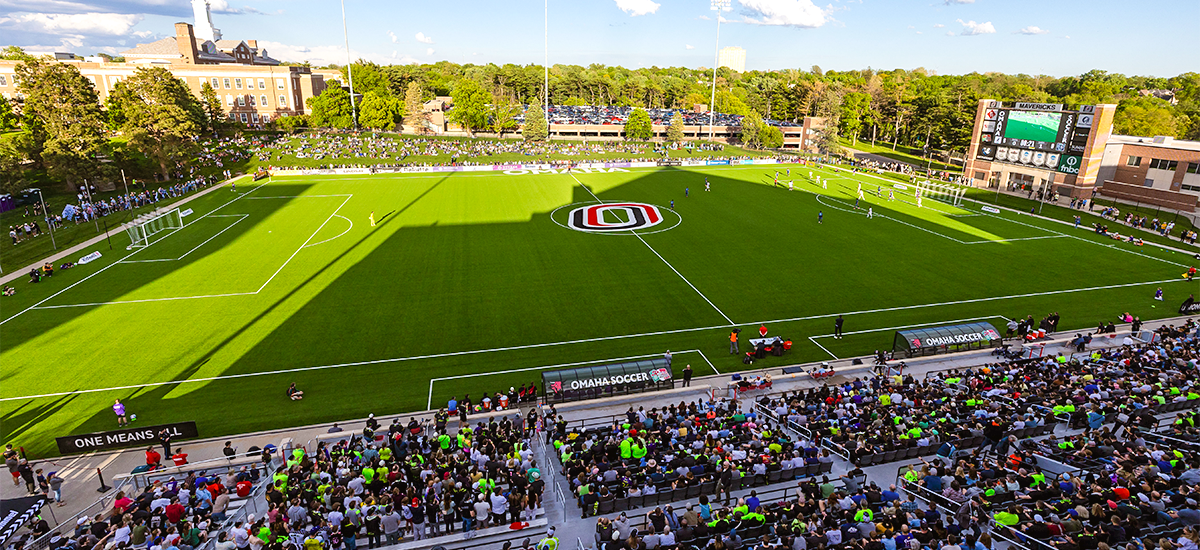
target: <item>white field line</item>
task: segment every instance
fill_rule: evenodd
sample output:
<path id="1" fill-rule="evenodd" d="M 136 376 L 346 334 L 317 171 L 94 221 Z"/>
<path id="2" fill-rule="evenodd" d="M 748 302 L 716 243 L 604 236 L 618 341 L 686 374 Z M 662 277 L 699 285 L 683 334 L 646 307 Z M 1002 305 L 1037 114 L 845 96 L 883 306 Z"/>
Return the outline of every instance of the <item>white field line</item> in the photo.
<path id="1" fill-rule="evenodd" d="M 38 308 L 42 304 L 56 297 L 82 283 L 116 265 L 122 261 L 145 250 L 177 233 L 177 231 L 169 234 L 145 247 L 140 248 L 132 252 L 121 259 L 106 266 L 44 299 L 25 309 L 1 321 L 0 326 L 31 310 Z M 193 224 L 230 204 L 248 196 L 264 186 L 262 184 L 239 195 L 235 198 L 217 207 L 209 212 L 197 218 L 190 223 L 184 225 L 183 227 Z"/>
<path id="2" fill-rule="evenodd" d="M 648 354 L 642 355 L 585 361 L 505 370 L 434 378 L 430 378 L 430 391 L 427 403 L 427 409 L 432 407 L 432 391 L 434 382 L 493 375 L 508 374 L 519 372 L 538 371 L 565 367 L 618 362 L 660 357 L 664 354 Z M 703 353 L 694 349 L 673 352 L 673 356 L 688 353 L 699 353 L 703 358 Z"/>
<path id="3" fill-rule="evenodd" d="M 304 245 L 297 249 L 272 275 L 259 289 L 253 292 L 228 293 L 207 295 L 201 295 L 158 298 L 116 301 L 87 303 L 68 304 L 48 306 L 40 306 L 36 304 L 28 309 L 53 309 L 83 307 L 91 307 L 107 305 L 144 303 L 155 302 L 185 300 L 227 297 L 256 295 L 260 293 L 291 260 L 299 251 L 306 247 L 307 243 L 321 230 L 336 213 L 353 195 L 327 195 L 331 197 L 341 196 L 346 198 L 330 217 L 326 219 L 324 223 L 306 240 Z M 152 261 L 165 261 L 163 260 L 149 260 Z M 281 198 L 279 197 L 267 197 L 270 198 Z"/>
<path id="4" fill-rule="evenodd" d="M 666 265 L 715 310 L 731 325 L 735 324 L 731 319 L 700 291 L 685 277 L 666 260 L 647 242 L 636 231 L 630 230 L 630 233 L 634 235 L 656 256 Z M 568 174 L 598 202 L 604 203 L 571 172 Z"/>
<path id="5" fill-rule="evenodd" d="M 1159 258 L 1102 242 L 1059 232 L 1055 230 L 1042 227 L 999 216 L 988 214 L 983 214 L 989 216 L 1051 233 L 1116 250 L 1181 267 L 1187 269 L 1188 265 L 1182 264 Z M 887 182 L 891 185 L 899 183 L 876 175 L 864 173 L 859 173 L 859 175 L 881 180 Z M 1047 221 L 1055 223 L 1070 224 L 1057 220 L 1043 218 Z M 1006 207 L 1001 207 L 1019 214 L 1022 212 Z M 1153 246 L 1163 246 L 1151 243 Z M 1191 254 L 1187 250 L 1182 252 Z M 983 204 L 978 201 L 974 201 L 978 204 Z"/>
<path id="6" fill-rule="evenodd" d="M 119 263 L 142 263 L 168 261 L 175 261 L 180 260 L 225 232 L 232 228 L 239 223 L 249 217 L 248 213 L 238 215 L 223 215 L 215 217 L 238 217 L 239 219 L 232 224 L 218 232 L 192 249 L 186 252 L 182 255 L 173 259 L 158 259 L 144 260 L 122 261 Z"/>
<path id="7" fill-rule="evenodd" d="M 320 241 L 316 243 L 305 245 L 305 247 L 311 247 L 319 245 L 339 238 L 349 232 L 354 227 L 353 221 L 346 217 L 335 213 L 335 216 L 343 219 L 349 222 L 350 226 L 346 230 L 334 237 Z"/>
<path id="8" fill-rule="evenodd" d="M 275 272 L 255 293 L 256 295 L 263 290 L 290 262 L 323 228 L 327 224 L 346 202 L 348 202 L 353 195 L 344 195 L 345 199 L 334 211 L 310 236 Z"/>
<path id="9" fill-rule="evenodd" d="M 849 335 L 862 334 L 928 326 L 941 325 L 983 320 L 998 318 L 1008 321 L 1011 319 L 1001 315 L 988 316 L 944 321 L 914 324 L 892 327 L 888 327 L 847 332 L 842 332 L 842 336 Z M 835 336 L 835 334 L 812 335 L 808 337 L 811 342 L 830 354 L 835 360 L 839 358 L 815 340 L 819 338 L 827 338 Z"/>
<path id="10" fill-rule="evenodd" d="M 589 338 L 563 341 L 441 353 L 314 366 L 232 375 L 113 387 L 70 391 L 18 397 L 0 398 L 0 402 L 27 399 L 72 395 L 76 394 L 141 388 L 166 385 L 310 371 L 438 358 L 467 356 L 499 352 L 542 348 L 676 334 L 731 328 L 736 325 L 717 325 L 711 326 Z M 1019 298 L 1092 291 L 1137 286 L 1160 285 L 1170 283 L 1187 282 L 1181 278 L 1173 279 L 1033 293 L 925 304 L 873 309 L 753 322 L 745 325 L 755 325 L 832 318 L 842 315 L 858 315 L 903 310 L 925 308 Z"/>

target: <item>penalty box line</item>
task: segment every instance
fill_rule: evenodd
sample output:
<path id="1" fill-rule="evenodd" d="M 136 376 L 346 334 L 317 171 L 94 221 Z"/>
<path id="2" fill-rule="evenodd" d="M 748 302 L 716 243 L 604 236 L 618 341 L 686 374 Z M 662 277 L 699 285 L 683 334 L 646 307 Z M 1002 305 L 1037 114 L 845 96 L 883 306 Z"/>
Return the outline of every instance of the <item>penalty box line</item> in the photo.
<path id="1" fill-rule="evenodd" d="M 44 299 L 25 309 L 1 321 L 0 326 L 34 309 L 40 309 L 39 306 L 112 267 L 133 256 L 159 243 L 177 233 L 176 229 L 155 242 L 134 251 L 102 268 Z M 265 186 L 267 184 L 261 184 L 225 203 L 220 205 L 182 227 L 186 227 L 212 215 L 226 206 L 246 197 Z M 239 179 L 249 176 L 241 176 L 230 181 L 235 182 Z"/>
<path id="2" fill-rule="evenodd" d="M 633 230 L 629 232 L 636 237 L 657 257 L 666 265 L 715 310 L 731 325 L 736 324 L 731 319 L 685 277 L 664 258 L 639 234 Z M 598 202 L 602 203 L 604 202 L 579 180 L 575 177 L 574 173 L 567 173 Z"/>
<path id="3" fill-rule="evenodd" d="M 36 304 L 28 309 L 40 309 L 38 310 L 83 307 L 91 307 L 107 305 L 144 303 L 170 301 L 187 300 L 211 298 L 231 297 L 240 296 L 250 296 L 259 294 L 288 264 L 299 252 L 308 246 L 308 244 L 333 217 L 338 215 L 336 214 L 353 195 L 351 194 L 345 195 L 323 195 L 320 197 L 345 197 L 345 199 L 331 215 L 326 219 L 295 252 L 277 269 L 265 283 L 256 290 L 252 292 L 227 293 L 207 295 L 182 296 L 131 300 L 88 303 L 66 304 L 43 306 L 39 305 L 45 301 Z M 253 197 L 256 198 L 276 199 L 279 198 L 299 198 L 304 196 L 298 196 L 296 197 Z M 124 259 L 109 265 L 109 267 L 118 263 L 137 263 L 135 262 L 125 261 Z M 146 260 L 150 262 L 161 261 L 163 260 Z M 220 232 L 209 239 L 210 240 L 220 234 Z M 221 233 L 231 228 L 232 228 L 232 224 L 230 227 L 225 229 Z M 162 240 L 161 239 L 151 244 L 156 244 Z M 178 229 L 176 232 L 172 232 L 171 235 L 178 233 Z M 183 256 L 192 253 L 190 251 Z M 141 248 L 139 250 L 145 250 L 145 248 Z M 246 192 L 248 193 L 253 191 L 253 190 Z M 241 215 L 245 217 L 249 215 Z M 48 300 L 55 296 L 51 296 Z M 201 243 L 201 246 L 205 243 Z M 257 190 L 258 188 L 253 189 Z"/>
<path id="4" fill-rule="evenodd" d="M 843 336 L 850 335 L 862 334 L 919 327 L 984 320 L 996 318 L 1002 319 L 1007 322 L 1011 320 L 1003 315 L 988 316 L 935 322 L 905 325 L 901 326 L 862 330 L 842 333 Z M 835 336 L 835 334 L 825 334 L 823 335 L 816 335 L 807 337 L 811 342 L 831 356 L 834 360 L 841 359 L 815 340 L 821 338 L 826 338 Z"/>
<path id="5" fill-rule="evenodd" d="M 605 359 L 558 364 L 487 372 L 434 378 L 430 379 L 427 409 L 432 409 L 433 386 L 436 381 L 443 381 L 466 378 L 514 373 L 519 372 L 538 371 L 566 367 L 625 361 L 658 357 L 662 358 L 663 354 L 648 354 L 642 355 Z M 701 350 L 693 349 L 673 352 L 672 356 L 689 353 L 698 353 L 717 375 L 722 374 L 711 362 Z"/>

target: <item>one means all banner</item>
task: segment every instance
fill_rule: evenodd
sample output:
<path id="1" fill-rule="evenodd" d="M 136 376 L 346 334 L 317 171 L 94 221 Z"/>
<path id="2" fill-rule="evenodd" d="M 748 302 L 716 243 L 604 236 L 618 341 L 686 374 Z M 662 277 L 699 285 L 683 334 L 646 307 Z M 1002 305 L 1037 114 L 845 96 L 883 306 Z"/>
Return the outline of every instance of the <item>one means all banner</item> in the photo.
<path id="1" fill-rule="evenodd" d="M 147 444 L 153 445 L 158 443 L 158 434 L 165 429 L 169 430 L 172 440 L 186 439 L 198 437 L 198 429 L 194 421 L 148 426 L 110 431 L 60 437 L 56 438 L 59 451 L 64 454 L 74 454 L 101 450 L 122 448 Z"/>

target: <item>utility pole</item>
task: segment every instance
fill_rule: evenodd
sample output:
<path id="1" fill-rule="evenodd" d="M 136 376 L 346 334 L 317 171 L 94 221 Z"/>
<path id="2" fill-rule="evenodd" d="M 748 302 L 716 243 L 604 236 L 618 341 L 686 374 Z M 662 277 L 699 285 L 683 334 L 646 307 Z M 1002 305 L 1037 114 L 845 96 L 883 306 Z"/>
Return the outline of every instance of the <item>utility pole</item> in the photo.
<path id="1" fill-rule="evenodd" d="M 354 130 L 357 131 L 358 127 L 356 104 L 354 96 L 351 55 L 348 39 L 348 33 L 344 6 L 345 0 L 341 0 L 341 7 L 343 22 L 343 27 L 347 58 L 347 73 L 350 90 L 350 99 L 352 110 L 352 115 Z"/>
<path id="2" fill-rule="evenodd" d="M 719 30 L 723 11 L 730 11 L 731 0 L 711 0 L 711 10 L 716 11 L 717 15 L 716 39 L 713 72 L 709 106 L 710 118 L 710 141 L 714 140 L 715 108 L 715 80 L 719 63 Z"/>

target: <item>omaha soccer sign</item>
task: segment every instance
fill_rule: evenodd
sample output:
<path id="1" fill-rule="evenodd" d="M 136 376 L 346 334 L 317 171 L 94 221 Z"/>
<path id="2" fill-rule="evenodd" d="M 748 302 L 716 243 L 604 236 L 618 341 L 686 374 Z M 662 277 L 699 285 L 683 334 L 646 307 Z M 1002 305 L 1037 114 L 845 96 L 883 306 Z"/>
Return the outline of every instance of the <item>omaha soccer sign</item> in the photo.
<path id="1" fill-rule="evenodd" d="M 542 373 L 545 402 L 562 402 L 643 392 L 672 388 L 674 381 L 669 363 L 665 357 L 552 371 Z"/>
<path id="2" fill-rule="evenodd" d="M 931 327 L 896 331 L 892 351 L 902 353 L 909 357 L 955 351 L 959 351 L 999 345 L 1002 339 L 1001 335 L 990 323 L 983 322 Z"/>
<path id="3" fill-rule="evenodd" d="M 642 203 L 604 203 L 580 207 L 571 211 L 568 220 L 568 227 L 577 231 L 607 233 L 646 229 L 660 224 L 663 220 L 663 215 L 656 206 Z"/>

